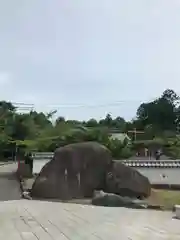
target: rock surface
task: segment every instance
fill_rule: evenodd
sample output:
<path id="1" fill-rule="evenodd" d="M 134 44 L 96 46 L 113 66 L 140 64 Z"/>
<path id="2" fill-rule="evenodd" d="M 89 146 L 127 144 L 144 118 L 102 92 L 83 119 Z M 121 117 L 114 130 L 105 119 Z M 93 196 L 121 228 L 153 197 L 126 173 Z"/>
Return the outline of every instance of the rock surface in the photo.
<path id="1" fill-rule="evenodd" d="M 31 197 L 29 192 L 27 191 L 23 191 L 22 194 L 22 198 L 30 200 L 32 200 L 32 197 Z"/>
<path id="2" fill-rule="evenodd" d="M 147 207 L 147 204 L 145 205 L 140 201 L 135 200 L 128 197 L 124 197 L 111 193 L 106 193 L 102 191 L 98 192 L 100 193 L 95 193 L 95 195 L 93 199 L 92 200 L 92 204 L 98 206 L 118 207 L 122 207 L 143 209 Z"/>
<path id="3" fill-rule="evenodd" d="M 127 196 L 131 198 L 137 198 L 142 199 L 149 196 L 151 192 L 151 187 L 148 179 L 142 175 L 136 170 L 126 166 L 119 161 L 112 161 L 111 152 L 104 146 L 95 142 L 84 142 L 80 143 L 70 144 L 56 150 L 53 159 L 45 165 L 36 179 L 32 187 L 31 196 L 37 198 L 47 198 L 52 199 L 54 198 L 64 200 L 87 198 L 92 198 L 94 190 L 104 190 L 105 192 L 112 193 L 122 196 Z"/>
<path id="4" fill-rule="evenodd" d="M 53 159 L 45 165 L 36 179 L 32 187 L 31 193 L 32 197 L 43 198 L 48 198 L 69 199 L 77 198 L 92 197 L 94 189 L 104 189 L 106 181 L 106 173 L 109 171 L 112 164 L 112 160 L 110 152 L 107 148 L 100 144 L 95 142 L 81 142 L 83 143 L 78 143 L 67 145 L 63 147 L 56 150 Z"/>
<path id="5" fill-rule="evenodd" d="M 135 197 L 136 198 L 142 199 L 151 195 L 151 186 L 149 180 L 144 176 L 138 172 L 138 171 L 123 164 L 119 161 L 114 161 L 112 168 L 110 172 L 108 172 L 107 177 L 106 190 L 107 192 L 117 194 L 123 196 Z"/>

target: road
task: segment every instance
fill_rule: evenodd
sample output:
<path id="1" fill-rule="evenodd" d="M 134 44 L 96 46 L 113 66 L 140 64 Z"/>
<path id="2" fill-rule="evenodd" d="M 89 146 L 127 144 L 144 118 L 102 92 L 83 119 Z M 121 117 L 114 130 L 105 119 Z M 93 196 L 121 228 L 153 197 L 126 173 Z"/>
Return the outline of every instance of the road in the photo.
<path id="1" fill-rule="evenodd" d="M 16 164 L 12 163 L 11 164 L 7 164 L 3 165 L 0 166 L 0 201 L 15 200 L 19 200 L 21 197 L 20 189 L 18 181 L 16 179 L 16 175 L 15 173 L 17 168 Z"/>

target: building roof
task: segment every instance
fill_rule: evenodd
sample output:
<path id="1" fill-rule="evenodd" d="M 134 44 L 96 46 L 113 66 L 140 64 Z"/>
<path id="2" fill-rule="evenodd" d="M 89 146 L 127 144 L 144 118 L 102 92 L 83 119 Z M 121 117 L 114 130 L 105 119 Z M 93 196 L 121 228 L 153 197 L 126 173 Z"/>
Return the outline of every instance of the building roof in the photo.
<path id="1" fill-rule="evenodd" d="M 123 142 L 125 139 L 129 141 L 131 141 L 130 137 L 126 134 L 124 133 L 112 133 L 110 139 L 116 140 L 114 139 L 116 139 Z"/>

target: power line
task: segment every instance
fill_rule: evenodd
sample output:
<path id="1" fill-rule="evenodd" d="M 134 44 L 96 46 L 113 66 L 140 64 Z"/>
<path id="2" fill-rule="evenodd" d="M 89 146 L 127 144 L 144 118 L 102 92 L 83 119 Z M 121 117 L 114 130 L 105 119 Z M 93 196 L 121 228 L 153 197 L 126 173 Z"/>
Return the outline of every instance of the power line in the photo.
<path id="1" fill-rule="evenodd" d="M 59 110 L 63 108 L 70 109 L 92 108 L 97 108 L 114 107 L 118 107 L 124 104 L 128 104 L 129 103 L 133 104 L 133 103 L 137 105 L 138 104 L 142 104 L 142 103 L 147 101 L 128 99 L 127 100 L 123 100 L 111 102 L 104 103 L 98 104 L 60 104 L 37 104 L 37 105 L 33 103 L 14 102 L 12 104 L 16 107 L 18 111 L 28 111 L 37 110 L 37 109 L 41 111 L 42 108 L 42 112 L 45 109 L 54 109 Z M 153 99 L 152 99 L 147 102 L 153 101 L 155 100 Z"/>
<path id="2" fill-rule="evenodd" d="M 14 105 L 21 106 L 29 106 L 33 107 L 34 105 L 35 104 L 26 103 L 22 103 L 12 102 L 13 105 L 16 106 Z"/>
<path id="3" fill-rule="evenodd" d="M 53 108 L 95 108 L 112 106 L 119 106 L 126 103 L 130 102 L 130 103 L 134 102 L 132 103 L 137 103 L 141 104 L 143 102 L 139 100 L 122 100 L 120 101 L 111 102 L 100 104 L 45 104 L 47 105 L 43 104 L 38 105 L 34 104 L 30 104 L 28 105 L 33 105 L 35 109 L 36 108 L 46 107 Z"/>
<path id="4" fill-rule="evenodd" d="M 34 104 L 26 103 L 21 103 L 13 102 L 12 104 L 15 106 L 16 110 L 21 112 L 22 110 L 22 112 L 27 111 L 32 111 L 34 108 Z"/>
<path id="5" fill-rule="evenodd" d="M 146 100 L 130 99 L 116 101 L 104 103 L 98 104 L 62 104 L 37 104 L 37 105 L 33 103 L 17 102 L 12 102 L 13 105 L 19 110 L 32 110 L 36 108 L 47 108 L 47 107 L 52 109 L 53 108 L 93 108 L 110 107 L 114 107 L 119 106 L 123 104 L 130 103 L 138 103 L 139 105 L 143 103 L 144 102 L 150 102 L 155 100 L 154 98 L 152 99 Z"/>

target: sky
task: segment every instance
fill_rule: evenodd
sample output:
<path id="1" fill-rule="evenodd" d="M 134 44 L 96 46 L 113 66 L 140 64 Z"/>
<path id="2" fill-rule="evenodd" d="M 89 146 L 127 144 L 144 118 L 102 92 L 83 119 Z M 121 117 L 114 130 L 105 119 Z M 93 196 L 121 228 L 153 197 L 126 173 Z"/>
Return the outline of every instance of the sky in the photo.
<path id="1" fill-rule="evenodd" d="M 86 120 L 90 118 L 100 119 L 109 113 L 114 117 L 121 116 L 129 120 L 135 116 L 137 108 L 142 102 L 149 101 L 161 95 L 165 89 L 172 88 L 180 95 L 180 0 L 89 0 L 12 0 L 0 1 L 0 100 L 32 104 L 36 110 L 48 112 L 56 109 L 58 115 L 71 119 Z"/>

